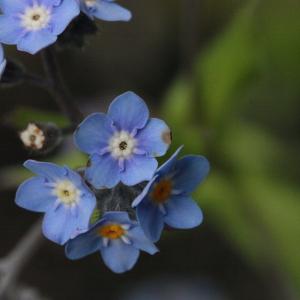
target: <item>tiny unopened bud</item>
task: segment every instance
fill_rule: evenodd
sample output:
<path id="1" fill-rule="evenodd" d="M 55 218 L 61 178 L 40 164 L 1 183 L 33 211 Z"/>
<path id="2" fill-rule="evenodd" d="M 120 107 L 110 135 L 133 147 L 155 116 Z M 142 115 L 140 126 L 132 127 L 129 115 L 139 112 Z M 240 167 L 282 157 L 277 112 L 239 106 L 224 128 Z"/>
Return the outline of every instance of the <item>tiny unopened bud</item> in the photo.
<path id="1" fill-rule="evenodd" d="M 48 153 L 61 143 L 62 137 L 61 131 L 55 124 L 49 123 L 29 123 L 26 129 L 20 132 L 19 136 L 21 140 L 25 147 L 29 150 L 37 153 L 44 154 Z"/>

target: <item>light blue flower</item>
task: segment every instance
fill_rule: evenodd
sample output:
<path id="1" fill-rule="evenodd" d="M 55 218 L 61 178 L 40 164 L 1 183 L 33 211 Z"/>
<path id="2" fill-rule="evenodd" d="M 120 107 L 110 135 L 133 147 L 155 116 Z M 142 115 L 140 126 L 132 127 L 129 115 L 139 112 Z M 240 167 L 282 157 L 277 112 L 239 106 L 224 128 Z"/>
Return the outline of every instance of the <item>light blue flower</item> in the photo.
<path id="1" fill-rule="evenodd" d="M 11 45 L 17 45 L 18 50 L 25 51 L 33 54 L 53 43 L 57 40 L 57 36 L 61 34 L 74 17 L 78 15 L 80 11 L 77 0 L 0 0 L 0 8 L 3 14 L 0 17 L 0 42 Z"/>
<path id="2" fill-rule="evenodd" d="M 170 143 L 170 130 L 166 124 L 161 120 L 154 118 L 149 118 L 149 112 L 147 107 L 142 99 L 132 92 L 126 92 L 115 99 L 110 106 L 107 115 L 100 113 L 95 113 L 87 117 L 79 126 L 74 135 L 75 143 L 80 150 L 90 155 L 90 163 L 86 170 L 85 177 L 95 188 L 111 188 L 118 184 L 120 181 L 126 185 L 131 186 L 146 180 L 151 180 L 158 164 L 154 157 L 163 156 L 166 152 Z"/>
<path id="3" fill-rule="evenodd" d="M 177 161 L 177 156 L 181 148 L 179 148 L 168 161 L 159 168 L 151 181 L 147 185 L 142 192 L 134 201 L 132 206 L 136 208 L 137 217 L 146 235 L 153 241 L 157 241 L 160 237 L 165 223 L 173 228 L 184 229 L 192 228 L 201 224 L 203 217 L 201 210 L 190 195 L 203 180 L 207 175 L 209 171 L 209 162 L 205 157 L 192 155 L 186 156 Z"/>
<path id="4" fill-rule="evenodd" d="M 138 223 L 130 220 L 127 212 L 107 212 L 99 222 L 92 227 L 89 231 L 78 236 L 74 239 L 68 242 L 65 249 L 67 257 L 73 260 L 82 258 L 95 252 L 100 251 L 102 257 L 106 266 L 116 273 L 123 273 L 133 268 L 139 257 L 140 249 L 152 255 L 156 253 L 158 250 L 154 244 L 146 237 Z"/>
<path id="5" fill-rule="evenodd" d="M 4 56 L 4 53 L 2 45 L 0 43 L 0 80 L 6 66 L 6 60 Z"/>
<path id="6" fill-rule="evenodd" d="M 39 176 L 29 179 L 20 185 L 17 191 L 15 200 L 17 205 L 31 211 L 45 213 L 43 224 L 43 232 L 46 237 L 54 242 L 63 245 L 71 238 L 88 229 L 90 217 L 96 205 L 96 198 L 83 181 L 79 174 L 66 167 L 61 167 L 51 163 L 39 162 L 31 160 L 27 160 L 23 166 Z"/>
<path id="7" fill-rule="evenodd" d="M 108 21 L 128 21 L 130 20 L 132 16 L 130 11 L 115 3 L 114 4 L 114 0 L 78 0 L 80 3 L 80 7 L 83 12 L 91 18 L 97 18 L 101 20 Z"/>

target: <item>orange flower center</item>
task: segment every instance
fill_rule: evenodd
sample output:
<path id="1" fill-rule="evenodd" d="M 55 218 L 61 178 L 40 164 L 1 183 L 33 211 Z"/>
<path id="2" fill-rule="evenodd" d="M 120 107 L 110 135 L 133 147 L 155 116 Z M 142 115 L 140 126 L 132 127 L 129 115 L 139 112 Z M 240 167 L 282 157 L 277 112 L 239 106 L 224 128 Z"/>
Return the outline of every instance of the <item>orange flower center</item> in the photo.
<path id="1" fill-rule="evenodd" d="M 117 239 L 123 236 L 125 232 L 121 225 L 117 224 L 108 224 L 101 227 L 98 232 L 100 236 L 111 239 Z"/>
<path id="2" fill-rule="evenodd" d="M 163 179 L 154 185 L 151 195 L 152 200 L 156 203 L 159 204 L 161 204 L 167 201 L 170 197 L 172 189 L 172 184 L 171 180 L 165 179 Z"/>

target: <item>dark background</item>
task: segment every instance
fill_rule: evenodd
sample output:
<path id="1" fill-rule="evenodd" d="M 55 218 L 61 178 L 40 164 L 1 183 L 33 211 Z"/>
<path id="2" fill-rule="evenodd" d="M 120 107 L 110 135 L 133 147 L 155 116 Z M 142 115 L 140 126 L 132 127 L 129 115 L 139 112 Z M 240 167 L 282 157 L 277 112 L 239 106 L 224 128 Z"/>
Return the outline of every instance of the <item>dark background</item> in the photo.
<path id="1" fill-rule="evenodd" d="M 119 2 L 133 12 L 133 20 L 128 23 L 97 22 L 99 29 L 97 35 L 90 37 L 85 48 L 59 51 L 59 59 L 65 79 L 75 99 L 85 113 L 105 110 L 112 99 L 124 91 L 132 90 L 141 95 L 151 108 L 152 114 L 165 120 L 173 130 L 174 142 L 167 158 L 178 145 L 185 144 L 184 152 L 207 155 L 213 168 L 208 178 L 194 195 L 204 212 L 205 220 L 199 228 L 188 231 L 166 232 L 158 245 L 161 252 L 154 257 L 142 254 L 138 264 L 131 272 L 116 276 L 106 268 L 97 254 L 77 262 L 68 261 L 64 255 L 64 249 L 46 240 L 23 270 L 20 281 L 39 290 L 42 295 L 56 300 L 73 299 L 175 299 L 194 300 L 251 299 L 290 300 L 299 299 L 300 283 L 300 190 L 299 186 L 300 164 L 299 154 L 300 70 L 300 3 L 296 0 L 243 1 L 239 0 L 154 0 L 150 1 L 126 0 Z M 35 221 L 37 216 L 14 205 L 14 194 L 17 186 L 28 174 L 20 168 L 23 161 L 32 156 L 21 145 L 17 133 L 30 120 L 42 120 L 55 121 L 61 127 L 68 123 L 60 114 L 55 103 L 46 92 L 26 83 L 12 88 L 5 87 L 0 90 L 1 111 L 0 184 L 0 232 L 1 238 L 0 255 L 5 257 Z M 85 163 L 86 158 L 77 152 L 69 138 L 56 153 L 39 159 L 53 161 L 77 167 Z M 19 60 L 33 72 L 42 73 L 40 57 L 17 52 L 13 47 L 6 47 L 7 56 Z"/>

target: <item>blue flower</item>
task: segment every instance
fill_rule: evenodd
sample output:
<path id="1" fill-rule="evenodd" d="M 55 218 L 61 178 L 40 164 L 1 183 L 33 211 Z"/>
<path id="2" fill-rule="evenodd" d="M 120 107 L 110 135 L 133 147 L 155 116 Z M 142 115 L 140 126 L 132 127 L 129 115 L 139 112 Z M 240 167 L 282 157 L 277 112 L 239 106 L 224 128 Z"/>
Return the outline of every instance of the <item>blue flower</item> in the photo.
<path id="1" fill-rule="evenodd" d="M 0 43 L 0 79 L 1 81 L 1 77 L 4 71 L 6 64 L 6 59 L 4 57 L 4 53 L 2 45 Z"/>
<path id="2" fill-rule="evenodd" d="M 74 17 L 78 15 L 80 11 L 77 0 L 0 0 L 0 8 L 3 13 L 0 17 L 0 42 L 11 45 L 17 45 L 18 50 L 25 51 L 34 54 L 43 48 L 53 43 L 57 40 L 57 36 L 61 34 Z"/>
<path id="3" fill-rule="evenodd" d="M 29 160 L 24 163 L 24 166 L 39 176 L 26 180 L 18 189 L 16 195 L 16 204 L 23 208 L 36 212 L 41 212 L 46 213 L 43 222 L 43 232 L 46 237 L 54 242 L 63 245 L 71 238 L 88 229 L 90 217 L 96 205 L 96 198 L 83 181 L 79 174 L 66 167 L 60 167 L 54 164 Z"/>
<path id="4" fill-rule="evenodd" d="M 115 3 L 114 4 L 114 0 L 79 0 L 80 4 L 80 7 L 83 12 L 91 18 L 97 18 L 101 20 L 108 21 L 128 21 L 130 20 L 132 16 L 130 11 L 126 9 Z"/>
<path id="5" fill-rule="evenodd" d="M 156 241 L 160 238 L 164 225 L 164 223 L 173 228 L 184 229 L 192 228 L 197 226 L 201 223 L 203 218 L 201 210 L 191 197 L 190 195 L 201 181 L 206 177 L 209 171 L 209 163 L 205 157 L 192 155 L 186 156 L 177 161 L 177 156 L 181 148 L 179 148 L 168 161 L 159 168 L 151 181 L 147 185 L 142 192 L 134 201 L 132 206 L 136 208 L 137 217 L 145 233 L 151 240 Z"/>
<path id="6" fill-rule="evenodd" d="M 141 250 L 153 255 L 158 251 L 155 245 L 146 237 L 141 228 L 137 223 L 130 220 L 127 212 L 107 212 L 99 222 L 92 227 L 89 231 L 78 236 L 74 239 L 68 242 L 65 249 L 67 257 L 73 260 L 82 258 L 99 250 L 106 266 L 116 273 L 122 273 L 133 268 L 138 259 L 140 251 Z"/>
<path id="7" fill-rule="evenodd" d="M 166 124 L 161 120 L 154 118 L 149 119 L 149 112 L 147 107 L 142 99 L 132 92 L 126 92 L 115 99 L 110 106 L 107 115 L 100 113 L 95 113 L 87 117 L 79 126 L 74 135 L 75 142 L 79 149 L 90 155 L 90 163 L 86 170 L 85 175 L 87 179 L 94 187 L 99 188 L 105 187 L 112 188 L 121 181 L 126 185 L 132 186 L 143 181 L 151 179 L 158 165 L 155 157 L 164 155 L 168 149 L 171 139 L 170 130 Z"/>

